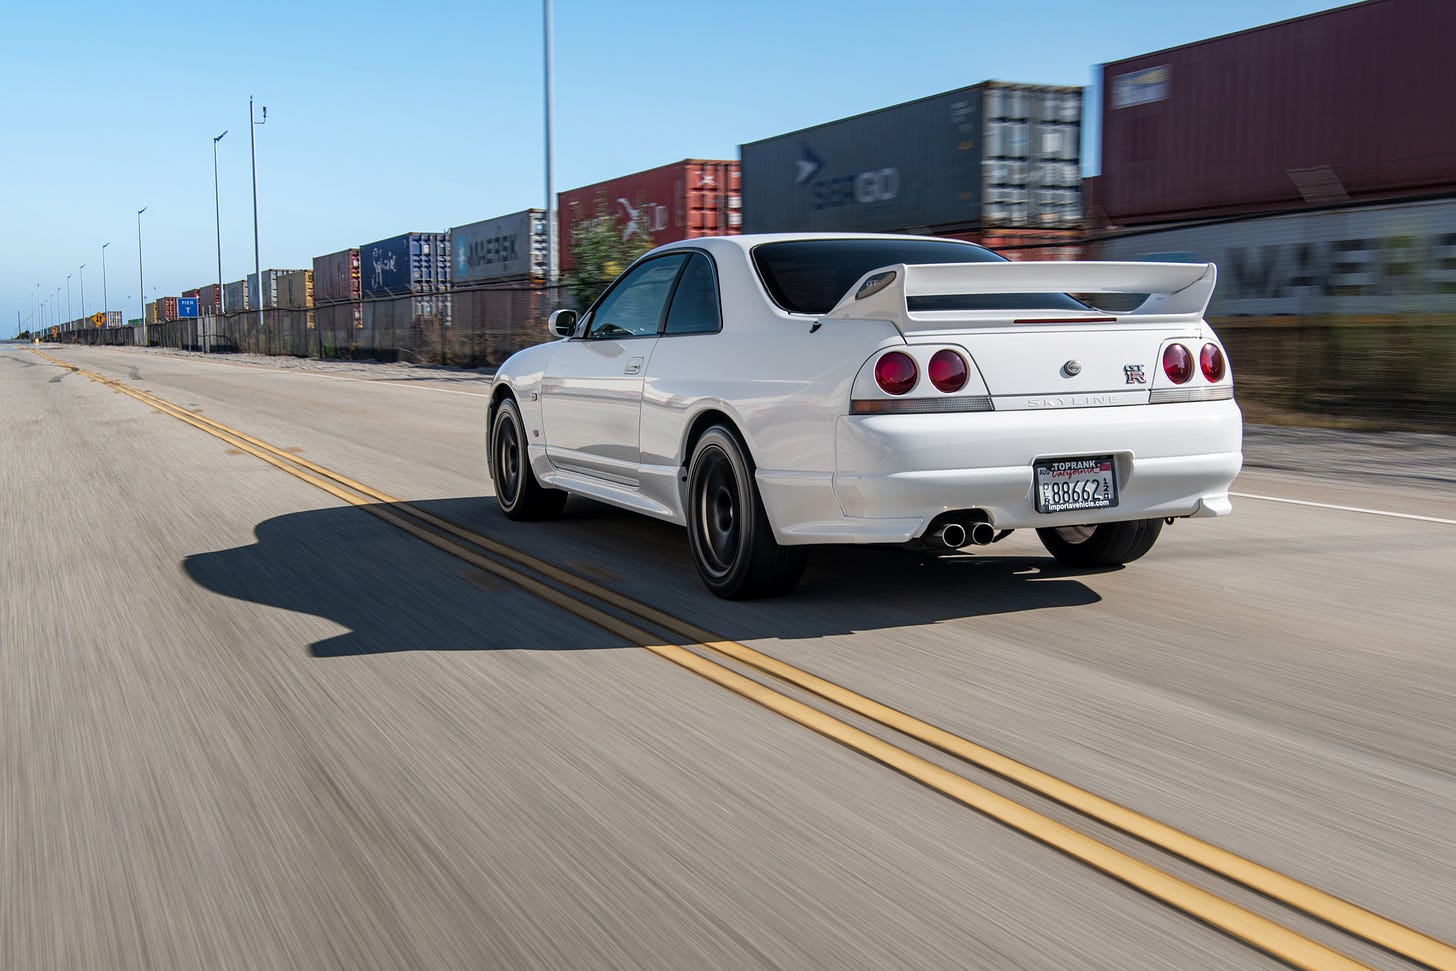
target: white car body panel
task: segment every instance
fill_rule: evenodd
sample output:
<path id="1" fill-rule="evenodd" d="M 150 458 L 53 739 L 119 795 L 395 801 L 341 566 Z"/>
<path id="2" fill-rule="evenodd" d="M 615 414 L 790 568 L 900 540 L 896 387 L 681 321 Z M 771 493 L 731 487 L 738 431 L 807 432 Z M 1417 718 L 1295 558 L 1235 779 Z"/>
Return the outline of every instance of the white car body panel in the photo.
<path id="1" fill-rule="evenodd" d="M 532 469 L 541 483 L 681 524 L 686 522 L 683 479 L 694 424 L 711 411 L 736 428 L 755 464 L 755 477 L 774 536 L 780 544 L 899 543 L 922 537 L 936 515 L 974 509 L 998 529 L 1227 514 L 1229 486 L 1241 467 L 1241 419 L 1228 374 L 1211 386 L 1196 369 L 1189 387 L 1224 400 L 1151 405 L 1153 391 L 1173 387 L 1160 366 L 1163 345 L 1176 339 L 1197 355 L 1201 345 L 1219 341 L 1201 318 L 1214 285 L 1215 269 L 1208 264 L 986 263 L 892 266 L 866 274 L 826 315 L 791 314 L 773 303 L 751 262 L 752 247 L 775 241 L 843 237 L 839 234 L 688 239 L 653 251 L 699 250 L 715 263 L 724 326 L 716 333 L 599 340 L 572 338 L 525 349 L 500 366 L 491 402 L 508 392 L 521 408 Z M 988 397 L 991 410 L 925 414 L 852 414 L 851 399 L 894 402 L 874 381 L 874 361 L 889 347 L 911 354 L 924 373 L 931 354 L 944 347 L 962 350 L 970 368 L 967 386 L 948 396 L 920 384 L 903 399 L 952 398 L 969 407 Z M 1117 507 L 1051 515 L 1036 512 L 1032 498 L 1034 460 L 1113 455 L 1118 477 Z M 906 300 L 922 294 L 1067 292 L 1148 292 L 1145 303 L 1130 314 L 1073 311 L 910 311 Z M 865 281 L 890 269 L 898 278 L 857 301 L 854 295 Z"/>

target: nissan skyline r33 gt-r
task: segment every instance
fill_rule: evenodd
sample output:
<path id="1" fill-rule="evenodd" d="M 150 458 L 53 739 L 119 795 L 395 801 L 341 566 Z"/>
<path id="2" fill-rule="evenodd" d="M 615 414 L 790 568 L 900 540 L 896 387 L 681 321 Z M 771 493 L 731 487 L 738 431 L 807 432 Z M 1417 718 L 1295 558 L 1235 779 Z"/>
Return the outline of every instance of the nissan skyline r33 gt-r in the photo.
<path id="1" fill-rule="evenodd" d="M 799 581 L 812 545 L 901 544 L 944 550 L 991 543 L 1016 528 L 1035 528 L 1046 550 L 1066 565 L 1090 567 L 1127 563 L 1150 550 L 1166 519 L 1227 515 L 1229 486 L 1241 467 L 1241 420 L 1223 347 L 1203 318 L 1216 278 L 1212 264 L 1009 261 L 976 244 L 930 237 L 804 234 L 701 238 L 660 246 L 634 263 L 584 312 L 556 311 L 549 326 L 560 339 L 523 350 L 503 363 L 492 385 L 487 438 L 489 467 L 500 509 L 512 520 L 540 519 L 560 512 L 569 494 L 588 497 L 686 526 L 694 562 L 705 585 L 720 597 L 743 598 L 787 592 Z M 1113 313 L 1068 295 L 1141 294 L 1135 310 Z"/>

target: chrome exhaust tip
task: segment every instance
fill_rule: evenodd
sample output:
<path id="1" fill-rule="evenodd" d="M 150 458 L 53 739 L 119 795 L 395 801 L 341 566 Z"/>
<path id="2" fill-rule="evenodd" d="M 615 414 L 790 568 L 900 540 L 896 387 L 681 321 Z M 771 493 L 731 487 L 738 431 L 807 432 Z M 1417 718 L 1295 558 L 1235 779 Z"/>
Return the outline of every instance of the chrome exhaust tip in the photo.
<path id="1" fill-rule="evenodd" d="M 990 523 L 984 522 L 977 522 L 971 526 L 969 534 L 970 543 L 979 546 L 985 546 L 991 544 L 996 537 L 996 531 Z"/>
<path id="2" fill-rule="evenodd" d="M 944 525 L 934 534 L 935 539 L 947 548 L 956 549 L 966 545 L 967 539 L 966 529 L 960 524 L 952 522 Z"/>

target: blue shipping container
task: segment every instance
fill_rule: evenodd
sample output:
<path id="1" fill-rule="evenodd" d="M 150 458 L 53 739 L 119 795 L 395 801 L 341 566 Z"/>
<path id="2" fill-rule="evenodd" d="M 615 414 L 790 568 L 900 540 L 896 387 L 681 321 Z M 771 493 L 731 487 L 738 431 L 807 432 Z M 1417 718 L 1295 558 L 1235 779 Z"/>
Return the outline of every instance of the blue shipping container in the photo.
<path id="1" fill-rule="evenodd" d="M 445 291 L 449 283 L 450 254 L 447 233 L 408 233 L 360 246 L 361 289 L 363 297 L 374 297 Z"/>

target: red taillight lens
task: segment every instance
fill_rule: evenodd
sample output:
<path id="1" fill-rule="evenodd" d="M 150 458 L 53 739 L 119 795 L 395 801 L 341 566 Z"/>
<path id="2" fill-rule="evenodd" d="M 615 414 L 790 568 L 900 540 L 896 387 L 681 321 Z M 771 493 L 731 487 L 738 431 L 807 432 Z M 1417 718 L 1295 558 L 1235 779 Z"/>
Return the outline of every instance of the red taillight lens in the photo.
<path id="1" fill-rule="evenodd" d="M 958 353 L 947 348 L 935 353 L 930 360 L 927 373 L 930 381 L 935 388 L 944 393 L 953 393 L 960 390 L 966 385 L 968 374 L 966 360 Z"/>
<path id="2" fill-rule="evenodd" d="M 1224 354 L 1218 346 L 1208 343 L 1203 346 L 1200 353 L 1200 366 L 1203 374 L 1208 381 L 1216 383 L 1224 377 L 1226 369 L 1226 364 Z"/>
<path id="3" fill-rule="evenodd" d="M 1181 344 L 1170 344 L 1163 353 L 1163 367 L 1166 374 L 1175 384 L 1184 384 L 1191 378 L 1193 365 L 1191 352 Z"/>
<path id="4" fill-rule="evenodd" d="M 895 350 L 882 356 L 875 365 L 875 379 L 880 388 L 891 395 L 902 395 L 908 392 L 916 385 L 918 370 L 914 360 L 908 355 Z"/>

